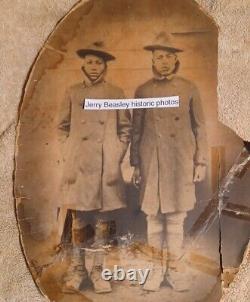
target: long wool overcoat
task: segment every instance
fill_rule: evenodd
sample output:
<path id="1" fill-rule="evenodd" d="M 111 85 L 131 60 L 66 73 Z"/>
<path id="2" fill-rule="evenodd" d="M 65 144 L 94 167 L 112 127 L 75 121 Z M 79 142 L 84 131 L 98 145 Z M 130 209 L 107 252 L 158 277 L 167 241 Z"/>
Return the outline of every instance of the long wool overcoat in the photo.
<path id="1" fill-rule="evenodd" d="M 125 206 L 124 185 L 120 166 L 129 144 L 131 128 L 130 111 L 120 110 L 88 111 L 83 109 L 85 98 L 102 99 L 116 99 L 125 98 L 122 90 L 106 82 L 101 82 L 88 87 L 82 83 L 75 85 L 68 90 L 66 97 L 61 113 L 62 118 L 59 127 L 62 136 L 67 137 L 64 144 L 63 167 L 63 172 L 61 184 L 61 198 L 59 207 L 75 210 L 88 211 L 94 210 L 109 211 L 121 208 Z"/>
<path id="2" fill-rule="evenodd" d="M 187 211 L 193 208 L 196 200 L 195 195 L 195 186 L 193 181 L 194 169 L 194 164 L 206 164 L 206 141 L 204 117 L 199 93 L 194 84 L 187 80 L 176 76 L 170 80 L 166 79 L 162 80 L 152 79 L 147 82 L 138 88 L 135 96 L 138 98 L 179 96 L 180 102 L 180 106 L 175 108 L 153 109 L 139 109 L 133 111 L 133 126 L 131 148 L 131 165 L 140 167 L 142 179 L 141 181 L 140 196 L 142 210 L 149 215 L 156 215 L 159 210 L 163 213 L 167 213 L 179 211 Z"/>

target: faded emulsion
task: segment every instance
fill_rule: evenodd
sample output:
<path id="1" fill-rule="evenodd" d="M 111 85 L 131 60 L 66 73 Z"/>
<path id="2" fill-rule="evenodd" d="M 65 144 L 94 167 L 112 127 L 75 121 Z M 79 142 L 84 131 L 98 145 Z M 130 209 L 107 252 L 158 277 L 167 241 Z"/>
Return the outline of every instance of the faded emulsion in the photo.
<path id="1" fill-rule="evenodd" d="M 19 118 L 16 158 L 15 189 L 17 215 L 24 252 L 31 272 L 41 291 L 52 301 L 109 301 L 121 298 L 135 301 L 194 301 L 213 302 L 221 300 L 222 288 L 226 288 L 240 265 L 249 235 L 249 149 L 231 130 L 219 123 L 217 116 L 217 67 L 218 27 L 192 0 L 119 0 L 113 1 L 95 0 L 78 6 L 60 23 L 50 37 L 35 63 L 26 87 Z M 84 110 L 85 100 L 102 100 L 112 106 L 111 99 L 121 110 L 101 110 Z M 178 106 L 143 108 L 143 103 L 175 96 L 178 100 Z M 122 109 L 121 100 L 131 103 Z"/>

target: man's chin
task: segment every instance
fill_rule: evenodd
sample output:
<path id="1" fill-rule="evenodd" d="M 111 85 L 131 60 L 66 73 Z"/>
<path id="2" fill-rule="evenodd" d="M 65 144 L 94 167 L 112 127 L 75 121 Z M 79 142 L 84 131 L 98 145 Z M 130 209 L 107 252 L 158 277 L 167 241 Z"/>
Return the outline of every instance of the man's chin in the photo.
<path id="1" fill-rule="evenodd" d="M 162 76 L 166 77 L 170 75 L 171 73 L 169 71 L 165 71 L 160 73 L 161 75 Z"/>
<path id="2" fill-rule="evenodd" d="M 90 77 L 91 81 L 93 81 L 97 80 L 99 76 L 91 76 L 90 74 L 89 79 Z"/>

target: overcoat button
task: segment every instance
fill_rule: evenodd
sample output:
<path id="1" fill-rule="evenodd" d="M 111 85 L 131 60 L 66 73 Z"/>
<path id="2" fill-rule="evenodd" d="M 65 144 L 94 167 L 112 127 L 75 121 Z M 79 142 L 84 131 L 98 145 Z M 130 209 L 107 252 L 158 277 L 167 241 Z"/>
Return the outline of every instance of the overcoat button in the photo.
<path id="1" fill-rule="evenodd" d="M 102 126 L 104 123 L 104 121 L 99 121 L 99 122 Z"/>
<path id="2" fill-rule="evenodd" d="M 175 138 L 175 134 L 170 134 L 171 139 L 172 138 Z"/>
<path id="3" fill-rule="evenodd" d="M 178 121 L 180 119 L 177 115 L 177 117 L 175 117 L 175 120 Z"/>
<path id="4" fill-rule="evenodd" d="M 81 120 L 81 122 L 83 125 L 86 121 L 85 120 Z"/>
<path id="5" fill-rule="evenodd" d="M 82 137 L 82 141 L 84 141 L 88 140 L 88 137 Z"/>

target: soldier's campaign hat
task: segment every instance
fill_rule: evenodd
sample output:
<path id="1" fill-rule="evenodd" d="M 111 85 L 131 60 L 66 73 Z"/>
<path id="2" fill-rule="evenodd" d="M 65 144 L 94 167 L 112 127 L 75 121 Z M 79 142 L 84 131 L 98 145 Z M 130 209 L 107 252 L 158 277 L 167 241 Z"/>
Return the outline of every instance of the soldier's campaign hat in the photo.
<path id="1" fill-rule="evenodd" d="M 145 50 L 153 51 L 156 50 L 166 50 L 174 53 L 179 52 L 183 52 L 183 50 L 179 48 L 174 45 L 172 35 L 165 32 L 160 32 L 155 38 L 152 44 L 144 47 Z"/>
<path id="2" fill-rule="evenodd" d="M 87 55 L 91 54 L 102 58 L 106 61 L 116 60 L 115 59 L 115 57 L 105 50 L 105 46 L 103 41 L 97 41 L 93 43 L 86 48 L 77 50 L 77 53 L 79 57 L 83 58 Z"/>

